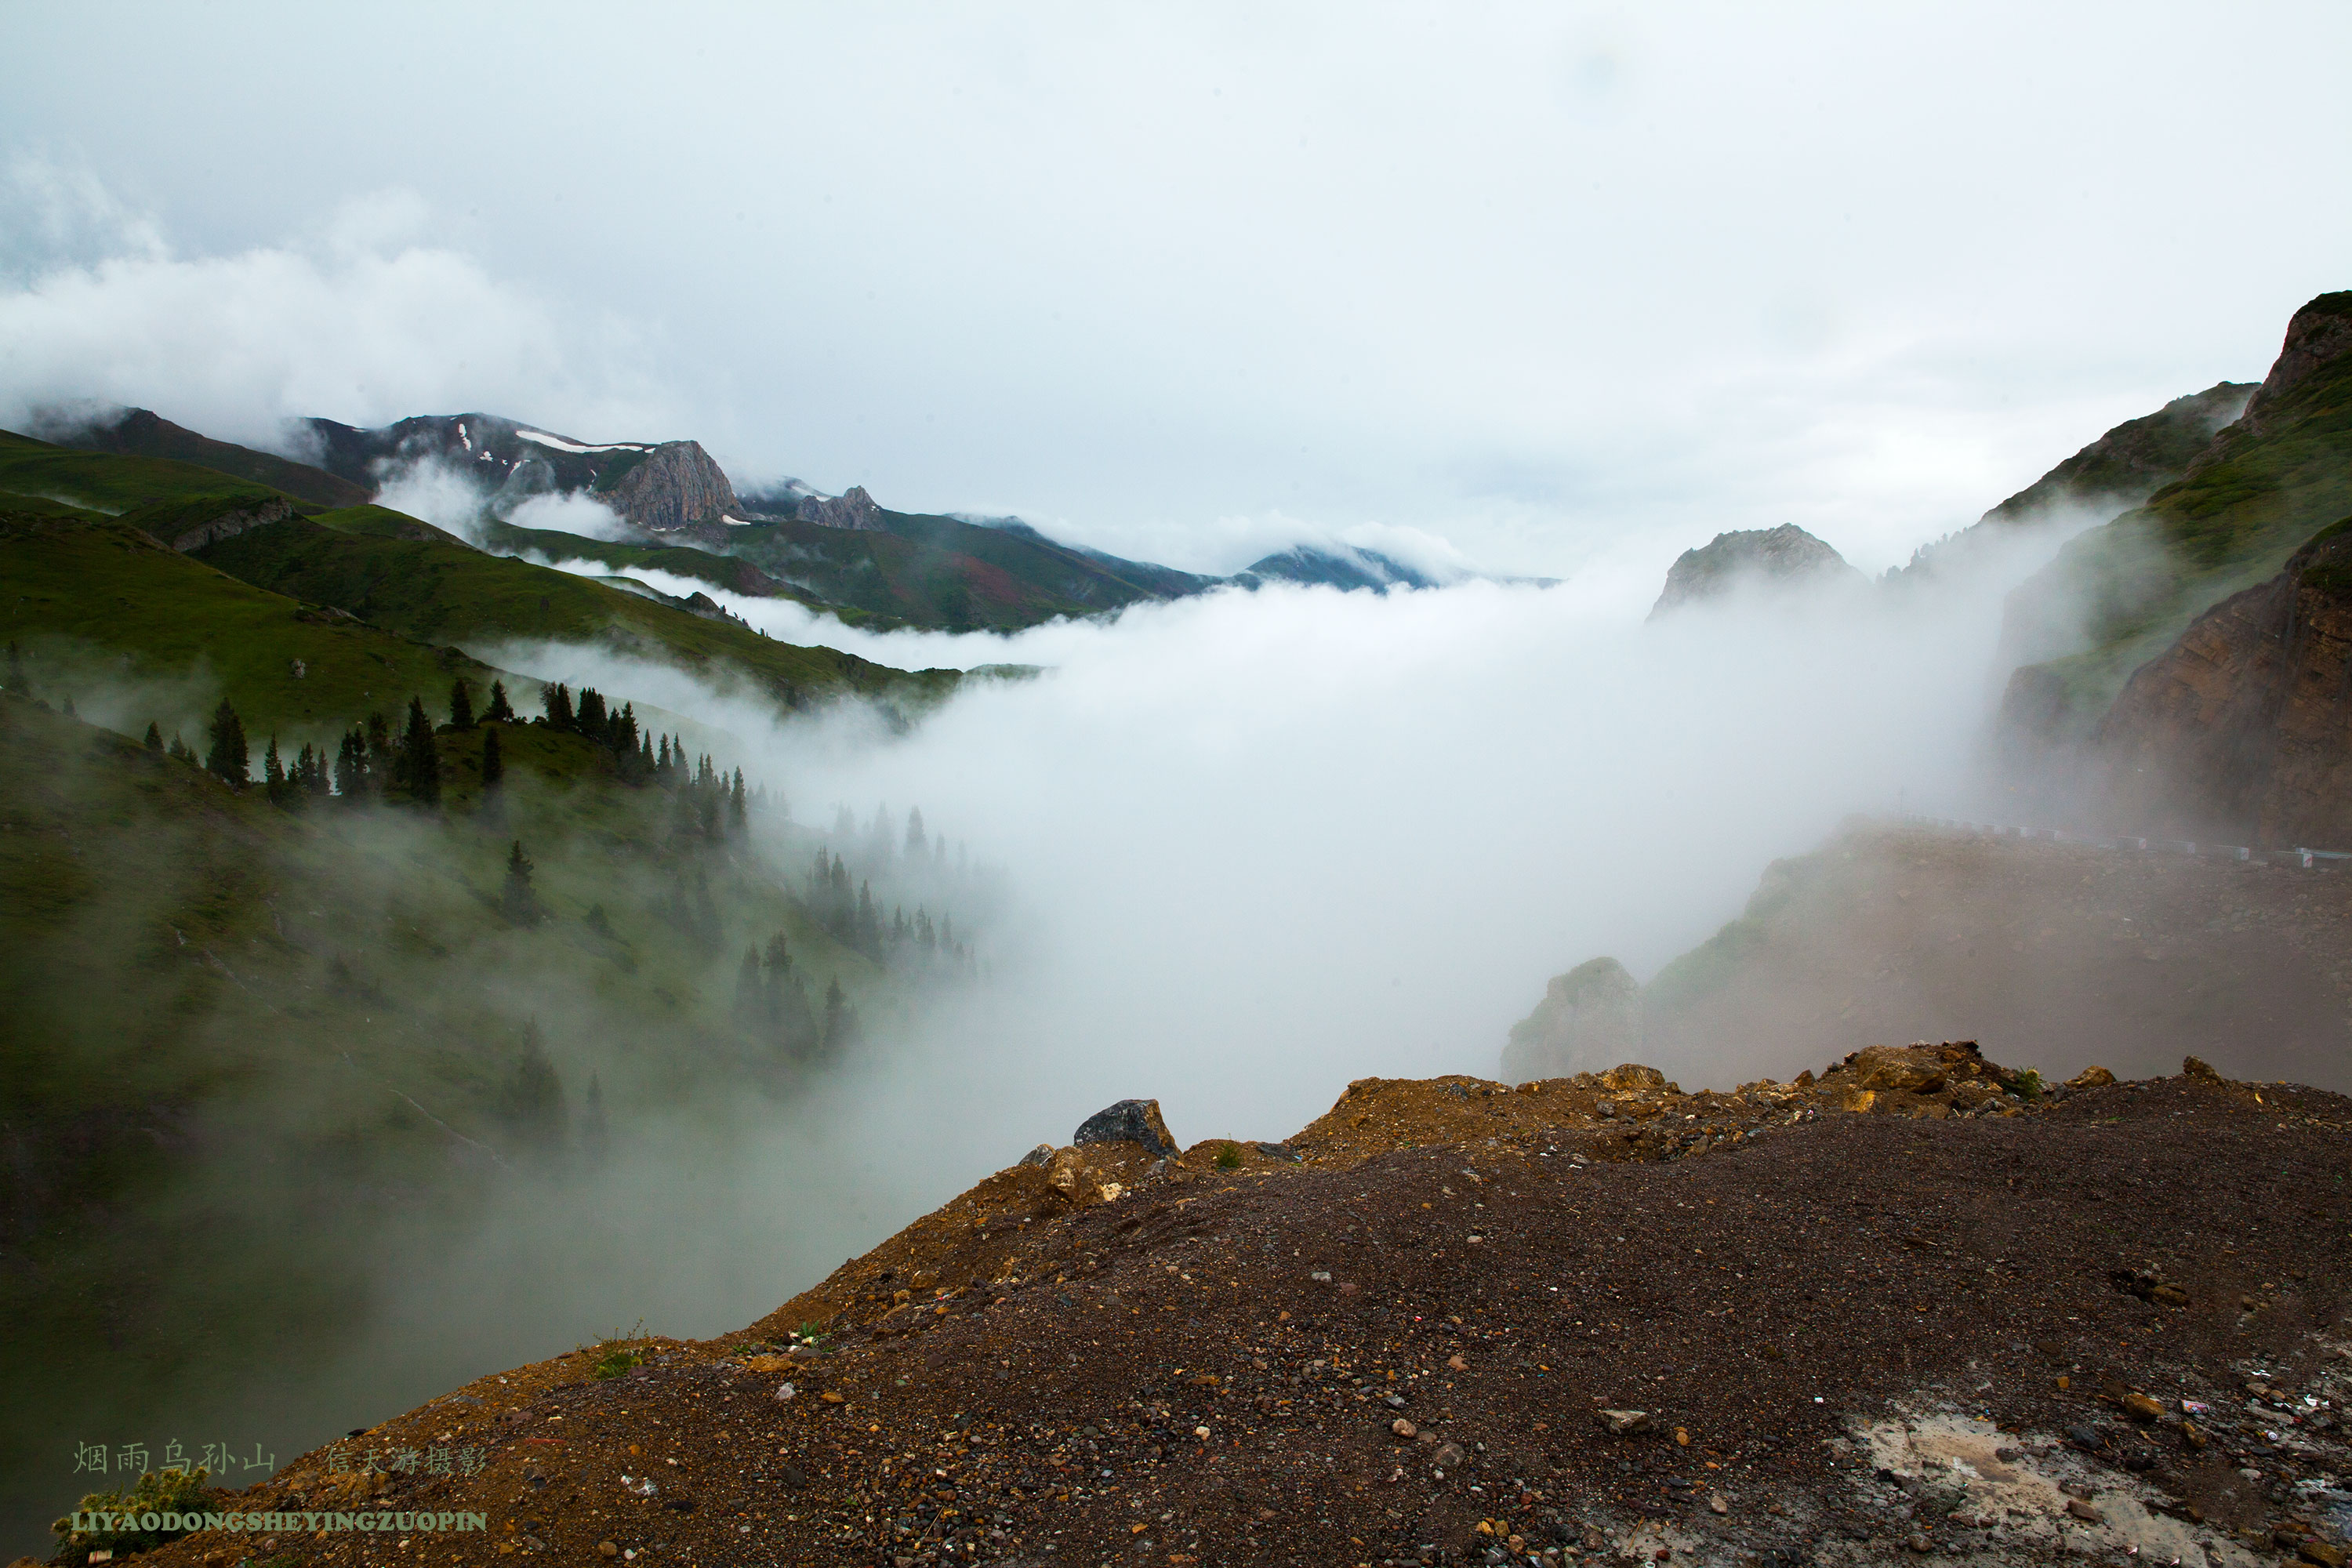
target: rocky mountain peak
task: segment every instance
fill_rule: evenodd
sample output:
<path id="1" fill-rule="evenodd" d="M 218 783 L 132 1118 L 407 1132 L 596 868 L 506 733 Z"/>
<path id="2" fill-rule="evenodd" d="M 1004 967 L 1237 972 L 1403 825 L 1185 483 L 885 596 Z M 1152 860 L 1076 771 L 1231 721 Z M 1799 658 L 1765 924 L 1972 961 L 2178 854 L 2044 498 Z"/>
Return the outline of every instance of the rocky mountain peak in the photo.
<path id="1" fill-rule="evenodd" d="M 1663 591 L 1651 614 L 1653 619 L 1670 609 L 1695 601 L 1726 596 L 1743 584 L 1761 583 L 1783 586 L 1845 582 L 1859 586 L 1866 580 L 1832 547 L 1792 523 L 1768 530 L 1729 531 L 1719 534 L 1706 546 L 1685 552 L 1671 567 Z"/>
<path id="2" fill-rule="evenodd" d="M 856 486 L 839 497 L 808 496 L 800 502 L 799 514 L 802 520 L 823 526 L 853 530 L 882 530 L 885 526 L 880 509 L 863 486 Z"/>
<path id="3" fill-rule="evenodd" d="M 684 440 L 658 444 L 614 480 L 599 498 L 632 524 L 652 531 L 670 531 L 738 510 L 741 505 L 727 476 L 697 441 Z"/>
<path id="4" fill-rule="evenodd" d="M 2352 351 L 2352 289 L 2320 295 L 2297 310 L 2291 319 L 2277 360 L 2247 406 L 2241 422 L 2249 433 L 2261 434 L 2266 417 L 2286 395 L 2325 365 Z"/>

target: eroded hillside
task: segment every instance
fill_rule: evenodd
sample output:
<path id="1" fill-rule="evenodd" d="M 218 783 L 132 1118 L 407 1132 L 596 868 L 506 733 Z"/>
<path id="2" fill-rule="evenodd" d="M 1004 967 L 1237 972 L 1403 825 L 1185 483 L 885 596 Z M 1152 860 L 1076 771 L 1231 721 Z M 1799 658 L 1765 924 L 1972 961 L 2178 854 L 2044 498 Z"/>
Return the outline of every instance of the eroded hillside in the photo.
<path id="1" fill-rule="evenodd" d="M 1685 1098 L 1645 1069 L 1517 1091 L 1471 1079 L 1360 1084 L 1286 1148 L 1202 1142 L 1171 1159 L 1135 1142 L 1046 1151 L 994 1176 L 741 1332 L 710 1342 L 616 1340 L 478 1383 L 310 1455 L 215 1506 L 268 1510 L 257 1537 L 204 1531 L 157 1552 L 155 1563 L 456 1561 L 509 1554 L 582 1561 L 884 1564 L 1881 1562 L 1915 1553 L 2019 1563 L 2070 1553 L 2244 1563 L 2288 1551 L 2335 1563 L 2344 1523 L 2325 1479 L 2345 1465 L 2338 1324 L 2347 1246 L 2332 1196 L 2347 1165 L 2345 1100 L 2210 1074 L 2045 1091 L 1959 1047 L 1879 1050 L 1808 1082 Z M 1652 1130 L 1712 1124 L 1720 1135 L 1669 1147 Z M 488 1535 L 442 1532 L 467 1510 Z"/>

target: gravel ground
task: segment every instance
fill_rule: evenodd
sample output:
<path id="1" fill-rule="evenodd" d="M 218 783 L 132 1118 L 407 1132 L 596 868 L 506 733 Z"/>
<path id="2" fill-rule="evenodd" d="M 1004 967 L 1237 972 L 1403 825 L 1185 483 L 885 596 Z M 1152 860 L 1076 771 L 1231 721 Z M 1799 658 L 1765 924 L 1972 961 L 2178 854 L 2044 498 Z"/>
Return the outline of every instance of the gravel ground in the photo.
<path id="1" fill-rule="evenodd" d="M 1686 1097 L 1636 1068 L 1512 1089 L 1474 1079 L 1360 1083 L 1286 1148 L 1205 1142 L 1165 1162 L 1131 1144 L 1070 1149 L 997 1174 L 741 1333 L 709 1342 L 619 1342 L 488 1379 L 293 1464 L 240 1504 L 289 1510 L 484 1510 L 488 1533 L 280 1531 L 266 1538 L 200 1532 L 153 1554 L 160 1563 L 487 1563 L 500 1555 L 653 1564 L 1678 1563 L 2341 1561 L 2352 1363 L 2343 1343 L 2352 1103 L 2331 1094 L 2187 1075 L 2046 1095 L 1960 1046 L 1863 1053 L 1812 1081 Z M 478 1475 L 435 1475 L 397 1457 L 470 1447 L 488 1454 Z"/>

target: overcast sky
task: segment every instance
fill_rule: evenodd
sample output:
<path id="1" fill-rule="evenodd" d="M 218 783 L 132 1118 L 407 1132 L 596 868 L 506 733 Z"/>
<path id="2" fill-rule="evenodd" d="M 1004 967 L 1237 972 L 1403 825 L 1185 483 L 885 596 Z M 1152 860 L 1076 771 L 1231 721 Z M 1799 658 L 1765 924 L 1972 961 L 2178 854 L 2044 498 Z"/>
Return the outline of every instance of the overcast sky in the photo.
<path id="1" fill-rule="evenodd" d="M 490 409 L 591 439 L 696 437 L 741 480 L 788 474 L 908 509 L 1015 511 L 1065 535 L 1186 565 L 1229 568 L 1291 533 L 1443 540 L 1486 568 L 1559 574 L 1602 561 L 1643 572 L 1721 529 L 1799 521 L 1872 569 L 1962 523 L 2111 425 L 2219 380 L 2259 377 L 2294 305 L 2352 280 L 2352 205 L 2338 198 L 2352 132 L 2352 7 L 2049 5 L 1963 6 L 700 7 L 15 5 L 0 79 L 0 402 L 101 396 L 248 440 L 291 414 L 375 424 L 410 413 Z"/>

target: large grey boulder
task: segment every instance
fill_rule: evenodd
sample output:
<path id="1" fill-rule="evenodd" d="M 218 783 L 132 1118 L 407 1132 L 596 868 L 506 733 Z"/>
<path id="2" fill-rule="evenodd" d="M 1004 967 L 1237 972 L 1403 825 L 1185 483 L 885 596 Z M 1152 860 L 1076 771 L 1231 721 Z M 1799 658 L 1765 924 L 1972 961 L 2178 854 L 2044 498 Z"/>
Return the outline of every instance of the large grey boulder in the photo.
<path id="1" fill-rule="evenodd" d="M 1072 1142 L 1076 1145 L 1129 1142 L 1139 1143 L 1156 1156 L 1171 1156 L 1180 1152 L 1161 1116 L 1157 1100 L 1123 1100 L 1090 1116 L 1077 1128 Z"/>

